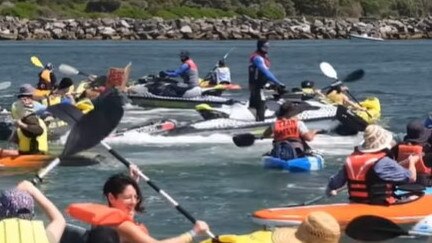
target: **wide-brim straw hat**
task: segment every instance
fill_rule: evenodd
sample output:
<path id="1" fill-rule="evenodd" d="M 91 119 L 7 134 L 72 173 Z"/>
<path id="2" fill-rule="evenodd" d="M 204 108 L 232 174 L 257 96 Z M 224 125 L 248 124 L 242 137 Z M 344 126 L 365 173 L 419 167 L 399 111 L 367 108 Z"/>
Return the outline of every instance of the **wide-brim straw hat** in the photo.
<path id="1" fill-rule="evenodd" d="M 293 228 L 279 228 L 275 229 L 272 238 L 273 243 L 335 243 L 339 242 L 340 237 L 341 233 L 340 226 L 334 217 L 327 213 L 322 211 L 316 211 L 308 215 L 297 229 Z"/>
<path id="2" fill-rule="evenodd" d="M 359 151 L 363 153 L 372 153 L 380 151 L 384 149 L 390 149 L 393 140 L 393 136 L 391 132 L 390 132 L 378 125 L 368 125 L 365 130 L 363 136 L 364 141 L 362 143 L 358 148 Z"/>

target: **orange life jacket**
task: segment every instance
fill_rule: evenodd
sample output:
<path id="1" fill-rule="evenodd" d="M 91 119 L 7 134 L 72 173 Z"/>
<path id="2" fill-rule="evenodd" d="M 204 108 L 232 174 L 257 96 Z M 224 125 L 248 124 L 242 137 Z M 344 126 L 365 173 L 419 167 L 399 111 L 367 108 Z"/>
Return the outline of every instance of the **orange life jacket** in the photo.
<path id="1" fill-rule="evenodd" d="M 274 139 L 276 142 L 288 140 L 299 140 L 301 139 L 300 134 L 300 132 L 298 128 L 298 122 L 296 119 L 280 118 L 275 121 L 273 132 L 274 135 Z"/>
<path id="2" fill-rule="evenodd" d="M 398 150 L 397 161 L 401 161 L 407 159 L 410 155 L 415 154 L 422 154 L 423 152 L 423 146 L 419 145 L 416 145 L 408 143 L 406 144 L 399 144 L 398 146 Z M 424 162 L 422 158 L 424 156 L 421 156 L 419 161 L 415 164 L 417 174 L 426 174 L 430 175 L 432 174 L 432 170 L 424 164 Z"/>
<path id="3" fill-rule="evenodd" d="M 376 153 L 362 153 L 355 151 L 345 160 L 345 170 L 347 175 L 349 199 L 355 202 L 363 203 L 382 204 L 392 204 L 396 202 L 396 200 L 393 196 L 395 186 L 391 183 L 387 183 L 378 178 L 373 169 L 373 168 L 378 161 L 386 156 L 386 154 L 382 152 Z"/>
<path id="4" fill-rule="evenodd" d="M 77 219 L 92 225 L 101 226 L 116 226 L 126 221 L 134 222 L 131 216 L 119 209 L 110 207 L 102 204 L 90 203 L 75 203 L 70 205 L 66 208 L 66 212 L 71 216 Z M 144 233 L 148 234 L 148 228 L 143 224 L 136 224 Z"/>

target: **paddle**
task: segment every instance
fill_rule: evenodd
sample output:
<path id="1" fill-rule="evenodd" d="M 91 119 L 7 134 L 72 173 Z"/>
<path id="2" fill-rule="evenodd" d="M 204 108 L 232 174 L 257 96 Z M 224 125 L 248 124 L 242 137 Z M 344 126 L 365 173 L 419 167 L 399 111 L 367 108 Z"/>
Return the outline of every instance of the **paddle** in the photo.
<path id="1" fill-rule="evenodd" d="M 68 104 L 64 104 L 62 109 L 57 109 L 52 111 L 54 115 L 67 122 L 71 125 L 75 123 L 80 123 L 81 121 L 86 115 L 83 116 L 81 112 L 74 106 Z M 187 211 L 174 200 L 170 195 L 160 188 L 154 183 L 144 174 L 139 170 L 139 176 L 146 181 L 149 186 L 164 197 L 182 214 L 190 221 L 195 224 L 197 220 Z M 107 149 L 109 153 L 113 155 L 113 156 L 127 167 L 129 168 L 131 164 L 127 159 L 122 156 L 116 151 L 109 146 L 105 141 L 100 141 L 101 145 Z M 106 103 L 95 100 L 94 105 L 95 103 L 95 110 L 99 105 L 99 103 Z M 208 231 L 207 234 L 210 237 L 214 239 L 215 237 L 212 232 Z M 108 113 L 111 106 L 107 105 L 104 108 Z"/>
<path id="2" fill-rule="evenodd" d="M 292 207 L 305 206 L 309 205 L 314 204 L 319 201 L 321 201 L 321 200 L 329 197 L 328 195 L 324 194 L 323 194 L 307 201 L 301 203 L 285 205 L 282 207 Z M 338 196 L 339 194 L 339 193 L 345 190 L 347 190 L 347 187 L 342 187 L 336 190 Z"/>
<path id="3" fill-rule="evenodd" d="M 86 76 L 86 77 L 90 76 L 90 75 L 79 70 L 72 66 L 65 64 L 60 64 L 59 68 L 58 68 L 60 72 L 66 75 L 70 75 L 68 76 L 75 75 L 79 75 Z"/>
<path id="4" fill-rule="evenodd" d="M 11 86 L 11 82 L 10 81 L 6 81 L 4 82 L 0 82 L 0 90 L 3 90 L 9 88 Z"/>
<path id="5" fill-rule="evenodd" d="M 39 182 L 41 182 L 44 176 L 59 164 L 61 159 L 65 157 L 88 149 L 96 145 L 104 138 L 111 133 L 118 124 L 123 115 L 123 109 L 121 105 L 121 97 L 115 92 L 111 91 L 101 97 L 98 105 L 90 112 L 76 120 L 72 127 L 63 150 L 59 157 L 49 163 L 45 168 L 41 169 L 32 182 L 36 185 Z M 62 109 L 57 108 L 48 107 L 48 111 L 52 112 L 54 116 L 61 118 L 61 116 L 57 116 Z"/>
<path id="6" fill-rule="evenodd" d="M 205 75 L 204 80 L 208 80 L 210 78 L 212 73 L 218 66 L 219 61 L 218 60 L 212 69 Z M 231 47 L 233 48 L 230 48 L 228 52 L 224 55 L 222 59 L 219 59 L 221 60 L 223 60 L 225 62 L 227 58 L 233 49 L 235 49 L 235 47 Z"/>
<path id="7" fill-rule="evenodd" d="M 35 65 L 37 67 L 43 68 L 44 66 L 38 57 L 34 56 L 33 57 L 32 55 L 30 59 L 34 66 Z"/>

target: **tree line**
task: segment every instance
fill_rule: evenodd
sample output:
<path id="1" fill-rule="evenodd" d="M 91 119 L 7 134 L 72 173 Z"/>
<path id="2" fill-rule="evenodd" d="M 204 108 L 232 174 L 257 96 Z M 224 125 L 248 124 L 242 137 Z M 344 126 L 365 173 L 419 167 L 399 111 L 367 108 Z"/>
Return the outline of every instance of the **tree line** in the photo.
<path id="1" fill-rule="evenodd" d="M 187 17 L 199 18 L 204 17 L 230 17 L 244 15 L 255 18 L 281 19 L 287 17 L 305 16 L 326 17 L 336 18 L 341 17 L 352 17 L 356 18 L 363 17 L 383 18 L 392 17 L 424 17 L 432 14 L 432 0 L 89 0 L 7 0 L 0 0 L 0 14 L 29 18 L 46 17 L 110 17 L 115 16 L 147 19 L 156 16 L 168 19 Z"/>

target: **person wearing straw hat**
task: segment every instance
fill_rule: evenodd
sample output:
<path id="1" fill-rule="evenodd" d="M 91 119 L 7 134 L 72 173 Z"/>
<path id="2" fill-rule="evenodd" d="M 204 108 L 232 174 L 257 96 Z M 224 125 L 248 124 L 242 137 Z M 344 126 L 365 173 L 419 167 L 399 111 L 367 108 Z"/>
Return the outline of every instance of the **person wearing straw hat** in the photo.
<path id="1" fill-rule="evenodd" d="M 262 137 L 269 137 L 273 134 L 274 139 L 273 144 L 273 148 L 270 154 L 271 156 L 286 160 L 304 156 L 305 151 L 308 147 L 305 141 L 312 141 L 318 131 L 314 130 L 309 130 L 306 126 L 304 122 L 298 119 L 297 115 L 306 110 L 314 109 L 315 108 L 307 104 L 299 104 L 288 101 L 286 101 L 280 108 L 277 114 L 277 118 L 274 124 L 265 130 Z"/>
<path id="2" fill-rule="evenodd" d="M 426 128 L 421 120 L 416 119 L 408 123 L 406 129 L 407 133 L 403 141 L 396 146 L 392 149 L 393 154 L 397 155 L 397 159 L 401 165 L 407 167 L 408 165 L 406 162 L 409 157 L 416 154 L 420 156 L 420 160 L 416 163 L 417 183 L 421 184 L 425 186 L 432 186 L 432 145 L 431 147 L 432 136 L 431 138 L 432 130 L 427 128 Z"/>
<path id="3" fill-rule="evenodd" d="M 349 198 L 352 202 L 385 205 L 389 205 L 399 203 L 408 199 L 395 196 L 396 185 L 411 183 L 415 182 L 417 178 L 415 165 L 420 159 L 419 155 L 410 156 L 406 161 L 408 169 L 405 168 L 392 158 L 391 150 L 393 143 L 393 137 L 391 133 L 378 125 L 370 125 L 366 127 L 363 136 L 364 140 L 360 146 L 356 147 L 353 153 L 349 155 L 341 169 L 334 175 L 330 179 L 326 191 L 328 195 L 337 195 L 337 189 L 341 188 L 348 182 L 348 190 Z M 415 199 L 410 196 L 408 200 Z"/>
<path id="4" fill-rule="evenodd" d="M 37 188 L 30 181 L 23 181 L 18 184 L 16 188 L 0 191 L 0 234 L 9 240 L 7 242 L 21 243 L 19 242 L 28 243 L 34 242 L 45 243 L 55 243 L 59 242 L 66 226 L 66 221 L 62 214 L 54 204 Z M 48 226 L 44 227 L 42 221 L 34 220 L 34 202 L 35 200 L 49 220 Z"/>
<path id="5" fill-rule="evenodd" d="M 341 234 L 340 226 L 333 216 L 323 211 L 317 211 L 309 214 L 297 228 L 290 228 L 286 227 L 280 228 L 276 228 L 271 231 L 263 231 L 265 230 L 256 231 L 252 233 L 244 235 L 221 235 L 217 237 L 220 243 L 335 243 L 339 242 Z M 207 240 L 200 243 L 212 243 L 212 238 Z"/>

